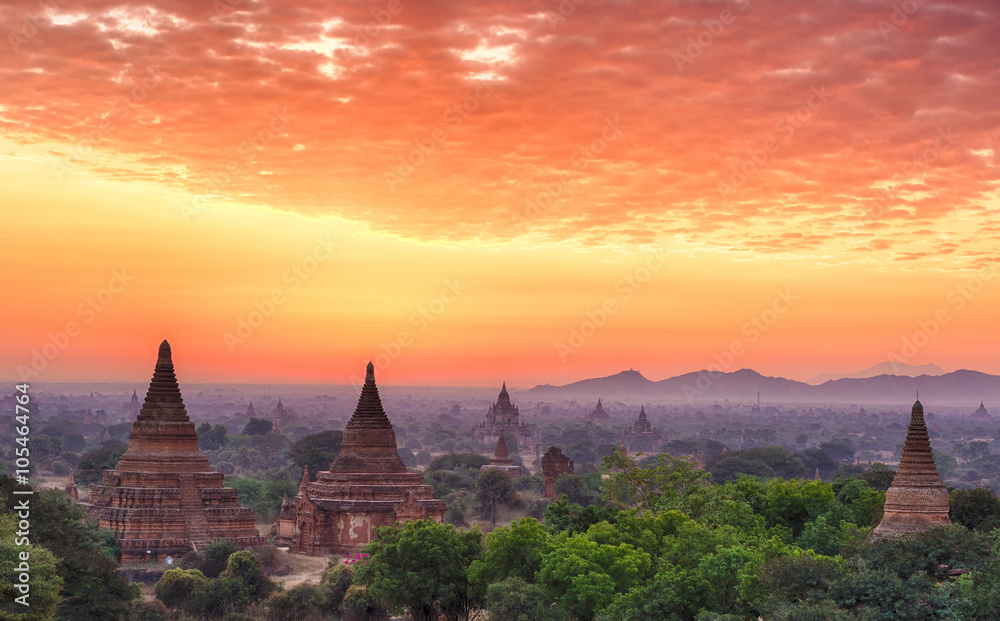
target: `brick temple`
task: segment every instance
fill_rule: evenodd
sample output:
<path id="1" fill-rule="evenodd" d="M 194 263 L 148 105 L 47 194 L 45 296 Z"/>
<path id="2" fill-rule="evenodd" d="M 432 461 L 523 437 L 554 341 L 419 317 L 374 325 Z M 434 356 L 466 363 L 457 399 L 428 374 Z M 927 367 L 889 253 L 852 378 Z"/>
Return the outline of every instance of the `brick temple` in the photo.
<path id="1" fill-rule="evenodd" d="M 911 418 L 898 468 L 890 488 L 886 493 L 883 518 L 872 534 L 877 538 L 915 532 L 921 532 L 937 526 L 949 524 L 949 496 L 937 470 L 925 422 L 922 404 L 917 400 L 912 407 Z"/>
<path id="2" fill-rule="evenodd" d="M 446 509 L 444 502 L 435 498 L 432 486 L 424 485 L 422 475 L 408 472 L 398 453 L 394 430 L 383 409 L 374 378 L 374 366 L 369 362 L 363 388 L 355 411 L 344 431 L 341 451 L 326 471 L 318 472 L 316 482 L 309 482 L 308 471 L 304 472 L 299 492 L 291 502 L 284 503 L 278 518 L 276 541 L 300 553 L 314 555 L 354 553 L 371 541 L 376 527 L 412 520 L 431 519 L 440 522 Z"/>
<path id="3" fill-rule="evenodd" d="M 600 397 L 595 408 L 591 413 L 586 416 L 586 419 L 592 421 L 606 421 L 610 419 L 610 416 L 606 410 L 604 410 Z"/>
<path id="4" fill-rule="evenodd" d="M 637 419 L 633 424 L 631 429 L 627 428 L 625 430 L 623 440 L 629 450 L 654 450 L 662 443 L 664 438 L 662 432 L 652 426 L 652 424 L 648 419 L 642 405 Z"/>
<path id="5" fill-rule="evenodd" d="M 548 449 L 542 458 L 542 468 L 545 484 L 544 498 L 555 498 L 555 494 L 554 485 L 561 474 L 572 474 L 574 471 L 574 462 L 567 456 L 563 454 L 560 448 L 553 446 Z"/>
<path id="6" fill-rule="evenodd" d="M 189 420 L 175 376 L 169 344 L 164 340 L 160 346 L 153 376 L 142 407 L 131 429 L 128 448 L 114 468 L 103 472 L 102 484 L 91 487 L 90 501 L 99 519 L 99 527 L 111 530 L 122 552 L 122 563 L 160 561 L 170 555 L 177 559 L 193 549 L 201 550 L 212 541 L 227 540 L 242 548 L 265 543 L 256 528 L 256 518 L 250 509 L 240 506 L 236 490 L 223 487 L 223 474 L 212 471 L 207 457 L 199 451 L 194 423 Z"/>
<path id="7" fill-rule="evenodd" d="M 491 443 L 498 440 L 502 432 L 508 437 L 515 437 L 520 448 L 525 448 L 530 445 L 532 437 L 531 429 L 520 421 L 518 408 L 512 403 L 504 381 L 496 402 L 489 407 L 486 416 L 485 421 L 476 425 L 473 432 L 480 441 L 486 443 Z"/>

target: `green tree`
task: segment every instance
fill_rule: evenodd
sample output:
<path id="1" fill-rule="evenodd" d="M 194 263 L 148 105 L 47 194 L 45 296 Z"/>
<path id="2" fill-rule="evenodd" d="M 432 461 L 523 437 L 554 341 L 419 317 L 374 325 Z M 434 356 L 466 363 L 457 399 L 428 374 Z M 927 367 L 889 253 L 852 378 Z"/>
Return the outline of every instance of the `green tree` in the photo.
<path id="1" fill-rule="evenodd" d="M 543 556 L 538 576 L 539 583 L 547 587 L 558 599 L 562 607 L 571 614 L 585 621 L 593 620 L 595 615 L 610 605 L 616 594 L 624 593 L 637 586 L 647 575 L 651 566 L 651 558 L 648 553 L 635 549 L 631 544 L 611 545 L 597 543 L 584 534 L 578 534 L 562 540 Z"/>
<path id="2" fill-rule="evenodd" d="M 369 563 L 358 568 L 356 581 L 368 586 L 369 592 L 376 598 L 386 603 L 390 610 L 399 611 L 406 610 L 414 621 L 431 621 L 440 611 L 451 621 L 465 619 L 480 606 L 479 595 L 469 581 L 468 572 L 470 565 L 482 556 L 481 534 L 478 529 L 460 533 L 454 526 L 422 520 L 407 522 L 401 529 L 389 526 L 377 528 L 375 541 L 366 548 L 371 555 Z"/>
<path id="3" fill-rule="evenodd" d="M 896 472 L 884 464 L 880 463 L 874 463 L 860 477 L 868 483 L 874 490 L 886 491 L 890 487 Z"/>
<path id="4" fill-rule="evenodd" d="M 317 472 L 328 470 L 332 462 L 339 454 L 342 446 L 343 432 L 328 430 L 319 433 L 308 435 L 298 441 L 293 443 L 289 449 L 289 458 L 300 468 L 308 467 L 313 481 Z"/>
<path id="5" fill-rule="evenodd" d="M 757 567 L 760 588 L 752 605 L 766 618 L 776 618 L 779 613 L 790 608 L 803 612 L 802 608 L 825 601 L 830 601 L 829 590 L 843 577 L 839 563 L 834 559 L 810 553 L 806 553 L 783 557 L 779 557 Z"/>
<path id="6" fill-rule="evenodd" d="M 56 568 L 63 580 L 62 599 L 58 606 L 58 618 L 76 621 L 108 621 L 125 620 L 128 604 L 136 595 L 118 571 L 114 558 L 113 535 L 108 531 L 98 529 L 95 520 L 60 490 L 37 490 L 31 498 L 31 542 L 39 544 L 60 560 Z M 13 510 L 16 497 L 11 493 L 16 486 L 11 477 L 0 477 L 0 499 L 5 499 L 7 512 Z"/>
<path id="7" fill-rule="evenodd" d="M 687 621 L 695 618 L 699 610 L 704 607 L 710 586 L 701 577 L 694 575 L 681 567 L 667 564 L 660 569 L 651 580 L 640 585 L 623 594 L 618 594 L 611 605 L 596 617 L 600 621 Z"/>
<path id="8" fill-rule="evenodd" d="M 991 488 L 979 488 L 968 490 L 954 490 L 949 494 L 950 518 L 953 523 L 960 524 L 970 529 L 988 532 L 1000 526 L 1000 502 Z"/>
<path id="9" fill-rule="evenodd" d="M 168 608 L 183 610 L 187 612 L 201 612 L 205 605 L 205 600 L 210 581 L 198 569 L 172 569 L 165 572 L 156 584 L 155 589 L 155 596 Z"/>
<path id="10" fill-rule="evenodd" d="M 346 592 L 342 606 L 345 621 L 380 621 L 388 618 L 388 613 L 386 608 L 365 586 L 353 585 Z"/>
<path id="11" fill-rule="evenodd" d="M 978 571 L 960 577 L 957 582 L 957 600 L 956 607 L 961 619 L 969 621 L 986 621 L 996 619 L 997 612 L 1000 608 L 1000 541 L 995 541 L 993 553 L 989 561 Z"/>
<path id="12" fill-rule="evenodd" d="M 197 427 L 198 443 L 200 450 L 216 450 L 224 446 L 227 440 L 227 429 L 224 425 L 216 424 L 213 429 L 211 423 L 205 422 Z"/>
<path id="13" fill-rule="evenodd" d="M 90 486 L 101 482 L 103 471 L 114 468 L 122 454 L 128 449 L 126 445 L 100 449 L 86 453 L 81 458 L 75 472 L 75 479 L 78 485 Z"/>
<path id="14" fill-rule="evenodd" d="M 256 603 L 266 598 L 276 589 L 276 585 L 266 576 L 259 560 L 249 551 L 243 550 L 234 553 L 229 556 L 225 571 L 220 576 L 223 580 L 228 579 L 236 580 L 246 587 L 249 603 Z"/>
<path id="15" fill-rule="evenodd" d="M 353 565 L 340 564 L 329 566 L 323 577 L 322 585 L 325 601 L 324 608 L 325 612 L 336 615 L 343 614 L 342 606 L 347 592 L 353 583 L 355 572 Z"/>
<path id="16" fill-rule="evenodd" d="M 500 582 L 490 584 L 486 592 L 486 609 L 491 619 L 507 621 L 569 621 L 569 616 L 563 609 L 554 605 L 555 601 L 551 594 L 541 586 L 529 583 L 516 576 Z"/>
<path id="17" fill-rule="evenodd" d="M 806 524 L 801 534 L 796 541 L 797 545 L 806 550 L 812 550 L 820 554 L 831 556 L 836 555 L 846 539 L 842 530 L 832 517 L 825 515 L 820 515 L 813 521 Z"/>
<path id="18" fill-rule="evenodd" d="M 885 492 L 873 489 L 866 480 L 859 478 L 848 478 L 835 480 L 833 487 L 836 499 L 849 510 L 850 515 L 849 520 L 856 525 L 863 527 L 875 526 L 882 516 L 882 508 L 884 504 Z"/>
<path id="19" fill-rule="evenodd" d="M 612 454 L 605 456 L 600 470 L 607 475 L 604 490 L 604 498 L 620 506 L 626 506 L 636 499 L 640 509 L 654 513 L 663 509 L 679 509 L 685 507 L 687 498 L 699 488 L 708 484 L 709 474 L 697 468 L 693 460 L 662 454 L 658 455 L 652 463 L 644 467 L 638 466 L 628 454 L 615 450 Z"/>
<path id="20" fill-rule="evenodd" d="M 481 472 L 477 480 L 477 500 L 483 513 L 490 516 L 492 526 L 496 525 L 496 512 L 498 507 L 507 506 L 515 500 L 516 494 L 511 478 L 505 472 L 498 470 L 486 470 Z"/>
<path id="21" fill-rule="evenodd" d="M 37 544 L 16 545 L 17 519 L 13 513 L 2 513 L 0 517 L 0 568 L 0 617 L 9 621 L 55 621 L 57 606 L 61 600 L 60 593 L 63 581 L 57 570 L 58 559 L 50 552 Z M 25 584 L 19 578 L 23 573 L 29 578 Z M 17 597 L 25 597 L 26 606 L 17 601 Z M 31 590 L 25 592 L 20 589 L 26 587 Z"/>
<path id="22" fill-rule="evenodd" d="M 222 540 L 213 542 L 206 548 L 200 564 L 197 568 L 208 578 L 212 579 L 217 577 L 226 569 L 230 556 L 239 550 L 233 543 L 229 541 Z"/>
<path id="23" fill-rule="evenodd" d="M 327 600 L 323 590 L 309 583 L 298 585 L 287 591 L 270 598 L 266 603 L 268 621 L 296 621 L 313 620 L 320 621 L 324 618 L 323 613 L 327 606 Z"/>
<path id="24" fill-rule="evenodd" d="M 252 417 L 246 424 L 241 435 L 253 436 L 271 433 L 273 426 L 273 422 L 269 420 Z"/>
<path id="25" fill-rule="evenodd" d="M 600 496 L 597 490 L 592 488 L 587 478 L 594 475 L 585 475 L 569 473 L 564 473 L 558 477 L 553 488 L 557 495 L 566 495 L 570 503 L 586 506 L 600 502 Z M 597 486 L 601 483 L 598 475 L 597 482 Z"/>
<path id="26" fill-rule="evenodd" d="M 473 470 L 478 471 L 481 466 L 489 464 L 489 458 L 483 455 L 475 453 L 450 453 L 433 459 L 428 466 L 427 470 L 453 470 L 458 471 Z"/>
<path id="27" fill-rule="evenodd" d="M 567 497 L 564 495 L 548 505 L 544 511 L 545 529 L 552 534 L 557 534 L 563 532 L 570 534 L 581 532 L 585 532 L 593 525 L 603 521 L 614 521 L 618 513 L 618 509 L 596 505 L 589 505 L 585 507 L 574 504 L 569 504 Z"/>
<path id="28" fill-rule="evenodd" d="M 769 526 L 781 525 L 789 528 L 794 536 L 800 536 L 806 523 L 838 506 L 831 484 L 820 481 L 813 481 L 772 479 L 765 484 L 765 505 L 761 513 Z"/>
<path id="29" fill-rule="evenodd" d="M 737 605 L 740 600 L 740 585 L 754 571 L 763 558 L 759 553 L 741 544 L 727 547 L 721 547 L 715 551 L 704 556 L 693 573 L 695 577 L 709 585 L 707 596 L 708 606 L 711 611 L 722 613 L 738 613 Z"/>
<path id="30" fill-rule="evenodd" d="M 524 518 L 513 522 L 508 526 L 502 526 L 489 533 L 486 538 L 486 551 L 482 558 L 474 561 L 470 566 L 469 573 L 470 580 L 481 587 L 503 581 L 509 578 L 517 578 L 528 583 L 534 582 L 536 572 L 540 569 L 542 556 L 551 548 L 552 538 L 534 518 Z"/>

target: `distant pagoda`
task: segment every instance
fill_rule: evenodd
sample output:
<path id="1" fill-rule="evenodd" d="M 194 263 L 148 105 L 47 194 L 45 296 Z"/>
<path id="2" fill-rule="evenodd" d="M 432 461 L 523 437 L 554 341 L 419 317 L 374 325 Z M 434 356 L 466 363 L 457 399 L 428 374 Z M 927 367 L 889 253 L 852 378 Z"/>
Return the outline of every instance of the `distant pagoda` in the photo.
<path id="1" fill-rule="evenodd" d="M 631 429 L 626 428 L 623 437 L 623 441 L 630 450 L 634 450 L 634 446 L 641 447 L 641 450 L 654 450 L 663 442 L 664 438 L 662 432 L 652 426 L 652 424 L 648 419 L 643 406 L 641 406 L 639 414 Z"/>
<path id="2" fill-rule="evenodd" d="M 245 414 L 248 419 L 251 418 L 255 418 L 256 416 L 256 412 L 251 399 L 249 403 L 248 407 Z"/>
<path id="3" fill-rule="evenodd" d="M 498 440 L 494 455 L 489 464 L 481 466 L 480 471 L 493 470 L 500 470 L 504 472 L 513 479 L 522 477 L 522 471 L 520 467 L 513 464 L 513 460 L 509 459 L 509 452 L 506 443 L 505 435 L 502 431 Z"/>
<path id="4" fill-rule="evenodd" d="M 410 520 L 431 519 L 440 522 L 446 509 L 444 502 L 434 497 L 433 487 L 423 484 L 423 475 L 409 472 L 398 453 L 394 429 L 384 411 L 375 382 L 373 365 L 368 363 L 365 382 L 355 411 L 344 431 L 341 451 L 331 464 L 328 471 L 319 471 L 315 482 L 309 482 L 308 470 L 304 471 L 298 494 L 291 502 L 283 503 L 278 519 L 276 542 L 293 547 L 296 552 L 313 555 L 344 554 L 358 551 L 372 540 L 376 528 Z"/>
<path id="5" fill-rule="evenodd" d="M 886 492 L 883 518 L 872 534 L 877 538 L 924 531 L 937 526 L 949 524 L 949 497 L 937 470 L 925 422 L 922 404 L 917 400 L 912 407 L 910 422 L 898 469 L 890 488 Z"/>
<path id="6" fill-rule="evenodd" d="M 520 447 L 527 447 L 532 439 L 531 430 L 520 421 L 518 408 L 512 403 L 504 381 L 496 402 L 489 407 L 486 416 L 485 421 L 475 426 L 474 433 L 480 442 L 491 443 L 498 440 L 502 432 L 508 437 L 516 437 Z"/>
<path id="7" fill-rule="evenodd" d="M 211 542 L 221 540 L 229 541 L 242 548 L 265 543 L 256 528 L 256 518 L 251 510 L 239 505 L 237 490 L 223 487 L 223 473 L 213 472 L 206 456 L 199 450 L 194 424 L 188 417 L 175 376 L 169 344 L 164 340 L 160 346 L 153 376 L 143 405 L 132 427 L 128 448 L 114 468 L 103 472 L 102 484 L 91 487 L 90 501 L 99 518 L 99 526 L 111 530 L 121 551 L 123 563 L 161 561 L 169 555 L 178 559 L 191 549 L 202 550 Z"/>
<path id="8" fill-rule="evenodd" d="M 133 394 L 129 403 L 120 407 L 120 422 L 134 422 L 140 412 L 141 408 L 136 390 L 133 390 Z"/>
<path id="9" fill-rule="evenodd" d="M 607 411 L 604 409 L 600 397 L 595 408 L 591 413 L 586 416 L 587 420 L 594 421 L 607 421 L 610 417 Z"/>
<path id="10" fill-rule="evenodd" d="M 988 411 L 985 407 L 984 403 L 985 402 L 981 401 L 979 408 L 971 415 L 972 419 L 979 420 L 989 420 L 990 418 Z"/>

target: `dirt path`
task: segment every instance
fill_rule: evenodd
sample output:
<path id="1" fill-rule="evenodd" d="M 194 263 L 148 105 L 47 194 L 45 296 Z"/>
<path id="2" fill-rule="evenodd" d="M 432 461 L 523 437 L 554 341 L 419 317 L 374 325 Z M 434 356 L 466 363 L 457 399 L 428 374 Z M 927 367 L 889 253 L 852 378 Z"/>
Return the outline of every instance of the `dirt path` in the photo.
<path id="1" fill-rule="evenodd" d="M 292 572 L 284 576 L 275 576 L 271 579 L 282 585 L 286 590 L 303 583 L 311 581 L 315 585 L 319 585 L 329 560 L 332 559 L 336 562 L 342 562 L 342 557 L 336 556 L 328 556 L 316 557 L 294 554 L 285 552 L 281 554 L 281 561 L 292 566 Z"/>

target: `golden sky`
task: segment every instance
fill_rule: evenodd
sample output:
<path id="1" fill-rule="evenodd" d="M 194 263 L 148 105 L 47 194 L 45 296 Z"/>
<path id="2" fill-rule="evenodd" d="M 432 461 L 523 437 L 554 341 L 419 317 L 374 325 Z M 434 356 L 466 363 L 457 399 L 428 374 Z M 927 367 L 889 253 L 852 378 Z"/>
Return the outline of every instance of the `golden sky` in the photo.
<path id="1" fill-rule="evenodd" d="M 993 2 L 617 1 L 584 0 L 503 2 L 168 0 L 138 3 L 9 1 L 0 5 L 0 260 L 6 297 L 0 313 L 0 376 L 7 379 L 112 381 L 148 379 L 159 340 L 169 339 L 183 381 L 348 382 L 372 358 L 382 383 L 464 385 L 561 383 L 635 368 L 654 380 L 715 365 L 805 380 L 824 372 L 856 371 L 889 359 L 1000 373 L 996 319 L 1000 293 L 997 265 L 1000 98 L 1000 6 Z"/>

